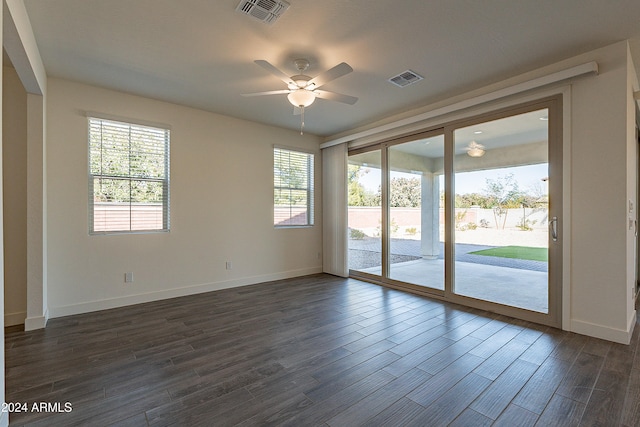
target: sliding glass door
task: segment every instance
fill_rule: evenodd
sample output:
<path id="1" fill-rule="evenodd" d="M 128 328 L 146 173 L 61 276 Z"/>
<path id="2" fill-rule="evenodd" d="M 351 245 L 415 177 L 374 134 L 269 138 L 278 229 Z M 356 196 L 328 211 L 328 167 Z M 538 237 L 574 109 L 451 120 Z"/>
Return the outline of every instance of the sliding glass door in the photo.
<path id="1" fill-rule="evenodd" d="M 454 176 L 454 255 L 455 270 L 453 291 L 458 295 L 546 314 L 549 312 L 549 228 L 557 226 L 549 213 L 549 108 L 544 108 L 490 121 L 483 121 L 455 129 L 453 166 Z"/>
<path id="2" fill-rule="evenodd" d="M 389 236 L 389 279 L 406 283 L 444 291 L 444 258 L 443 245 L 444 231 L 443 178 L 444 138 L 441 134 L 388 146 L 388 170 L 389 182 L 388 186 Z"/>
<path id="3" fill-rule="evenodd" d="M 453 123 L 441 128 L 381 143 L 349 153 L 349 231 L 349 267 L 351 275 L 415 292 L 436 295 L 451 301 L 551 325 L 559 324 L 560 314 L 562 171 L 561 98 L 549 99 Z"/>
<path id="4" fill-rule="evenodd" d="M 372 276 L 380 277 L 382 273 L 383 258 L 382 249 L 382 200 L 381 196 L 382 180 L 382 166 L 381 149 L 349 155 L 348 173 L 348 266 L 350 271 Z"/>

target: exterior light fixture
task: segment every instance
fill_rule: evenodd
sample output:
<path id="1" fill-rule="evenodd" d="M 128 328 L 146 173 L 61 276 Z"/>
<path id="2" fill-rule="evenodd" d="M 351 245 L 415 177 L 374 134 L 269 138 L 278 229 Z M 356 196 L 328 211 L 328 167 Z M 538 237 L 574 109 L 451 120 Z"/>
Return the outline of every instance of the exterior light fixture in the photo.
<path id="1" fill-rule="evenodd" d="M 475 141 L 471 141 L 471 142 L 466 149 L 467 149 L 467 154 L 471 157 L 482 157 L 485 153 L 484 146 L 480 144 Z"/>

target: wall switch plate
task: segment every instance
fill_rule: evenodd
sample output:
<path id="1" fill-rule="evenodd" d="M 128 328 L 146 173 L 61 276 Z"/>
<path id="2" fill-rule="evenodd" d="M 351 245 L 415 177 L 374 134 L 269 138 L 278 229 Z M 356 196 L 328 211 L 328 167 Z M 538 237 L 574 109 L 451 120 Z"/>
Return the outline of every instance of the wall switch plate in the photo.
<path id="1" fill-rule="evenodd" d="M 232 263 L 231 261 L 227 261 L 226 264 L 226 270 L 232 270 Z"/>
<path id="2" fill-rule="evenodd" d="M 126 273 L 125 274 L 125 283 L 132 283 L 134 280 L 133 276 L 133 272 L 128 272 Z"/>

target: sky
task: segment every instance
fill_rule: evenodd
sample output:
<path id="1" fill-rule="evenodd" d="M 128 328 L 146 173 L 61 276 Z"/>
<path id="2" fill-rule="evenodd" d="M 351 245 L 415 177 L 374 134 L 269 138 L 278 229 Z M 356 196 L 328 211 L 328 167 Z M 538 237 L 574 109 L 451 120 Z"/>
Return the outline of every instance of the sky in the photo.
<path id="1" fill-rule="evenodd" d="M 534 185 L 538 186 L 543 183 L 542 179 L 548 177 L 548 164 L 533 165 L 461 173 L 456 174 L 455 186 L 457 194 L 482 193 L 486 185 L 487 179 L 495 179 L 499 176 L 505 176 L 510 173 L 513 173 L 520 189 L 526 191 Z M 369 170 L 369 172 L 363 175 L 360 180 L 363 186 L 370 191 L 377 192 L 380 184 L 380 170 L 378 169 L 363 167 L 363 170 Z M 391 177 L 406 177 L 419 176 L 405 173 L 392 172 Z M 441 191 L 443 188 L 443 176 L 441 176 Z"/>

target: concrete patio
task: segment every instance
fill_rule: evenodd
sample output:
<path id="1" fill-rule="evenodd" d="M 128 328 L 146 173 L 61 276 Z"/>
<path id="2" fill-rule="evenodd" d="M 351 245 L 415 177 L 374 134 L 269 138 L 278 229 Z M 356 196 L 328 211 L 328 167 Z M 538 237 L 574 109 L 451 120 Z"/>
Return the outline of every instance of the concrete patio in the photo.
<path id="1" fill-rule="evenodd" d="M 479 250 L 494 247 L 481 245 L 455 244 L 455 290 L 457 294 L 543 313 L 548 312 L 548 285 L 547 272 L 548 266 L 546 262 L 477 255 L 470 253 Z M 406 239 L 391 239 L 391 250 L 394 256 L 414 258 L 408 261 L 392 262 L 389 275 L 391 279 L 413 284 L 444 290 L 444 268 L 443 249 L 440 253 L 439 259 L 430 260 L 419 257 L 420 246 L 418 241 Z M 358 250 L 360 259 L 363 252 L 370 252 L 371 256 L 380 259 L 379 241 L 374 238 L 364 240 L 350 240 L 350 255 Z M 350 268 L 377 275 L 381 274 L 381 266 L 359 268 L 350 264 Z"/>

